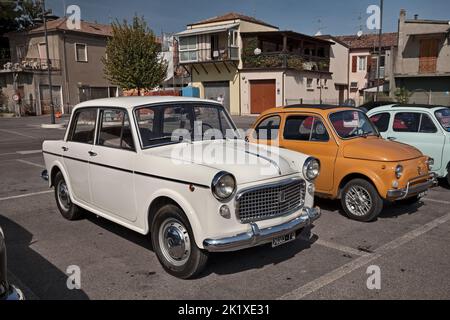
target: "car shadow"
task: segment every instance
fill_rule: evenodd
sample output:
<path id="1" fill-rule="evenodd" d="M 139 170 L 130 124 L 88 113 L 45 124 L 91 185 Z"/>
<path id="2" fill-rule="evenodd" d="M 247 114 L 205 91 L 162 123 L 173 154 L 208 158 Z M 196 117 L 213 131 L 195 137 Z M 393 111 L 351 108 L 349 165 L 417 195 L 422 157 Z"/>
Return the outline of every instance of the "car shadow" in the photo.
<path id="1" fill-rule="evenodd" d="M 421 200 L 420 202 L 413 204 L 404 204 L 396 202 L 395 203 L 385 202 L 385 206 L 383 210 L 377 219 L 371 222 L 375 222 L 380 219 L 390 219 L 397 218 L 403 215 L 411 215 L 416 213 L 424 204 Z M 347 215 L 343 209 L 342 209 L 340 201 L 336 200 L 322 199 L 316 198 L 315 203 L 323 210 L 329 211 L 333 213 L 338 213 L 342 216 L 348 219 Z"/>
<path id="2" fill-rule="evenodd" d="M 67 286 L 68 275 L 59 269 L 30 247 L 32 245 L 33 235 L 27 230 L 13 221 L 1 215 L 0 216 L 0 225 L 5 233 L 7 252 L 7 257 L 8 271 L 22 283 L 16 284 L 19 288 L 23 290 L 26 299 L 59 300 L 89 300 L 88 295 L 82 290 L 69 290 Z M 20 288 L 21 284 L 27 288 Z M 27 297 L 28 292 L 31 296 Z"/>
<path id="3" fill-rule="evenodd" d="M 239 251 L 226 253 L 214 253 L 210 255 L 209 263 L 205 271 L 200 274 L 197 278 L 203 278 L 212 274 L 223 275 L 227 275 L 236 274 L 251 270 L 256 270 L 261 269 L 269 265 L 276 265 L 285 262 L 299 254 L 301 252 L 310 248 L 318 239 L 318 237 L 312 234 L 311 229 L 307 228 L 302 233 L 297 236 L 297 240 L 287 244 L 274 248 L 269 244 L 257 247 Z"/>
<path id="4" fill-rule="evenodd" d="M 312 235 L 312 228 L 307 228 L 300 234 L 295 241 L 273 249 L 271 245 L 267 245 L 229 253 L 211 253 L 207 269 L 194 279 L 199 279 L 204 278 L 212 274 L 225 275 L 240 273 L 249 270 L 260 269 L 268 265 L 275 265 L 286 261 L 295 256 L 302 251 L 310 248 L 312 244 L 318 240 L 318 236 Z M 94 214 L 86 213 L 86 219 L 103 229 L 146 249 L 154 252 L 149 236 L 144 236 L 133 231 L 102 218 L 98 218 Z"/>
<path id="5" fill-rule="evenodd" d="M 447 181 L 447 179 L 440 179 L 438 180 L 439 184 L 439 187 L 441 187 L 445 189 L 450 190 L 450 186 Z"/>

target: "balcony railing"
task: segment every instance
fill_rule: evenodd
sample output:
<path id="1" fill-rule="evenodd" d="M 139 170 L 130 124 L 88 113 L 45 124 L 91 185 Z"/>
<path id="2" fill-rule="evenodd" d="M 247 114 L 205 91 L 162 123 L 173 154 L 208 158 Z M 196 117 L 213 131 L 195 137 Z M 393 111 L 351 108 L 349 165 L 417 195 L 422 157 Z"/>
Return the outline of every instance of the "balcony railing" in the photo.
<path id="1" fill-rule="evenodd" d="M 61 64 L 60 60 L 54 59 L 49 59 L 51 60 L 46 59 L 34 58 L 24 58 L 19 60 L 19 62 L 6 62 L 2 64 L 2 71 L 48 71 L 49 69 L 53 71 L 61 71 Z"/>
<path id="2" fill-rule="evenodd" d="M 311 56 L 280 52 L 276 52 L 272 53 L 262 53 L 258 55 L 242 55 L 244 68 L 250 69 L 269 68 L 283 68 L 294 69 L 300 71 L 312 71 L 329 72 L 330 66 L 330 58 L 322 57 L 315 57 Z"/>
<path id="3" fill-rule="evenodd" d="M 239 61 L 239 47 L 227 47 L 229 48 L 215 50 L 209 49 L 204 49 L 184 50 L 179 52 L 179 60 L 181 64 L 193 63 L 216 62 Z"/>
<path id="4" fill-rule="evenodd" d="M 384 66 L 382 67 L 380 67 L 380 74 L 378 77 L 378 71 L 376 67 L 376 66 L 373 68 L 372 68 L 369 74 L 369 80 L 371 81 L 381 79 L 385 79 L 386 77 L 386 70 Z"/>

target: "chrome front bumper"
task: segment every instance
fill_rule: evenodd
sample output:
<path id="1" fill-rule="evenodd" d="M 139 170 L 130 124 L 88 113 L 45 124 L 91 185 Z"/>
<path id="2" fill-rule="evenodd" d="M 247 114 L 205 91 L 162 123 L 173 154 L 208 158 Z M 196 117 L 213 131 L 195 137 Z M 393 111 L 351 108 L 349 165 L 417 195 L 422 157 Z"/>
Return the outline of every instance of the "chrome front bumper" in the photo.
<path id="1" fill-rule="evenodd" d="M 295 232 L 309 226 L 322 215 L 320 208 L 305 208 L 302 215 L 286 223 L 276 226 L 264 229 L 260 229 L 255 222 L 250 224 L 252 230 L 249 232 L 226 238 L 220 239 L 206 239 L 203 243 L 205 250 L 209 252 L 230 252 L 258 246 L 263 244 L 270 243 L 275 238 Z"/>
<path id="2" fill-rule="evenodd" d="M 419 184 L 411 185 L 416 181 L 424 178 L 423 176 L 412 180 L 408 183 L 407 187 L 403 189 L 396 189 L 388 191 L 387 196 L 388 200 L 395 201 L 407 199 L 420 194 L 427 191 L 431 188 L 435 187 L 437 184 L 437 178 L 435 174 L 431 174 L 427 176 L 427 181 Z"/>

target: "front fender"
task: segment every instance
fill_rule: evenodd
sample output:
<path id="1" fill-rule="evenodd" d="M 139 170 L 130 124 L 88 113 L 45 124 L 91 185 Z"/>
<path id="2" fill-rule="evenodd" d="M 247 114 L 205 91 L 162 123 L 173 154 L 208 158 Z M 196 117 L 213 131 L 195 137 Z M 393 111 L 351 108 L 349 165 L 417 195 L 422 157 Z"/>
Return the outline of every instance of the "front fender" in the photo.
<path id="1" fill-rule="evenodd" d="M 336 189 L 334 194 L 337 194 L 340 198 L 340 190 L 342 182 L 348 177 L 353 175 L 357 175 L 366 177 L 376 188 L 380 196 L 385 199 L 388 192 L 389 187 L 385 184 L 382 178 L 372 170 L 361 168 L 356 172 L 354 171 L 342 172 L 338 180 L 339 184 L 336 185 Z"/>
<path id="2" fill-rule="evenodd" d="M 178 204 L 185 214 L 189 221 L 196 243 L 199 248 L 203 248 L 203 235 L 201 231 L 202 227 L 197 215 L 194 209 L 190 204 L 188 200 L 182 195 L 174 190 L 168 189 L 161 189 L 156 192 L 149 197 L 148 202 L 148 208 L 150 208 L 153 202 L 157 199 L 163 197 L 169 198 L 173 201 Z M 145 224 L 145 234 L 148 234 L 150 231 L 149 219 L 147 217 Z M 150 212 L 147 213 L 150 214 Z"/>

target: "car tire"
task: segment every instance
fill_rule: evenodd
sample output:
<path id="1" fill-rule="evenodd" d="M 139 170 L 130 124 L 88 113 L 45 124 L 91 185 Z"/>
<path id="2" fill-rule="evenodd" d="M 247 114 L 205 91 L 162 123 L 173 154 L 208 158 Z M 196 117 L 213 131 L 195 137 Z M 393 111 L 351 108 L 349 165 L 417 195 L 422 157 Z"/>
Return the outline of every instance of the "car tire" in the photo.
<path id="1" fill-rule="evenodd" d="M 384 203 L 377 190 L 373 184 L 363 179 L 355 179 L 347 183 L 343 189 L 341 199 L 342 207 L 349 218 L 357 221 L 366 222 L 371 222 L 375 220 L 383 210 Z"/>
<path id="2" fill-rule="evenodd" d="M 79 220 L 83 217 L 83 213 L 82 209 L 77 206 L 72 202 L 69 190 L 66 182 L 61 172 L 58 172 L 55 177 L 54 182 L 54 189 L 56 202 L 59 210 L 61 214 L 66 220 L 73 221 Z"/>
<path id="3" fill-rule="evenodd" d="M 170 274 L 181 279 L 188 279 L 193 278 L 201 273 L 204 269 L 208 260 L 208 253 L 197 247 L 190 224 L 184 213 L 178 206 L 171 204 L 167 204 L 159 209 L 156 213 L 153 219 L 151 229 L 151 238 L 153 247 L 158 259 L 165 270 Z"/>
<path id="4" fill-rule="evenodd" d="M 447 183 L 449 187 L 450 185 L 450 171 L 449 171 L 446 177 Z"/>

